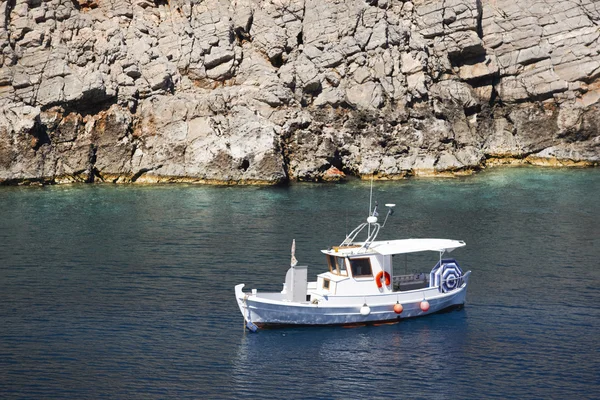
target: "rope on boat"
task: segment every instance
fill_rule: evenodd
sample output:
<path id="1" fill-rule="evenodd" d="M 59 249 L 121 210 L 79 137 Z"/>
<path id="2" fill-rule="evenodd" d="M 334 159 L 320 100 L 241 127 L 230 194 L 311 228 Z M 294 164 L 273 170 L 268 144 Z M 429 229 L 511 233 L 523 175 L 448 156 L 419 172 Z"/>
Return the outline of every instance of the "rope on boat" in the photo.
<path id="1" fill-rule="evenodd" d="M 251 314 L 249 308 L 247 304 L 247 300 L 249 296 L 248 294 L 245 294 L 243 300 L 243 307 L 247 310 L 248 314 L 248 315 L 247 319 L 246 317 L 244 323 L 244 328 L 246 328 L 252 332 L 255 333 L 257 332 L 258 328 L 251 320 Z"/>

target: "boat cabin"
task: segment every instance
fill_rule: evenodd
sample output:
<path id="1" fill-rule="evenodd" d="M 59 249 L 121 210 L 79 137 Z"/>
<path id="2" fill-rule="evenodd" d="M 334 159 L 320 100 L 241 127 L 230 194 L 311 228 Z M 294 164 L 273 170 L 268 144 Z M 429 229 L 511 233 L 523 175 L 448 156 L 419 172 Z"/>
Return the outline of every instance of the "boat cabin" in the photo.
<path id="1" fill-rule="evenodd" d="M 318 274 L 316 282 L 306 282 L 306 267 L 292 267 L 288 273 L 293 275 L 286 278 L 286 287 L 291 288 L 289 300 L 298 301 L 306 296 L 306 301 L 311 301 L 322 298 L 363 295 L 367 296 L 422 289 L 437 283 L 430 273 L 423 273 L 401 274 L 401 266 L 397 265 L 394 271 L 393 257 L 397 255 L 421 252 L 435 252 L 440 256 L 437 265 L 432 264 L 433 270 L 455 260 L 442 259 L 442 255 L 466 244 L 461 241 L 442 239 L 406 239 L 402 240 L 382 241 L 372 242 L 368 247 L 362 243 L 333 247 L 321 252 L 325 254 L 328 271 Z"/>

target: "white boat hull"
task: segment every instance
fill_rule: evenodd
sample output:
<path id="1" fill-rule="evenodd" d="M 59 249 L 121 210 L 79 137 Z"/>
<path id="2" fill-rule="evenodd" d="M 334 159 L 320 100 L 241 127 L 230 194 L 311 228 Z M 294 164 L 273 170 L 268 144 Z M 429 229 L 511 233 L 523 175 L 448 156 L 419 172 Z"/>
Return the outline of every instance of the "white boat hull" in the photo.
<path id="1" fill-rule="evenodd" d="M 428 288 L 406 292 L 396 292 L 376 295 L 362 296 L 337 296 L 326 299 L 316 304 L 285 301 L 277 298 L 278 293 L 256 294 L 243 293 L 244 283 L 235 287 L 236 298 L 241 312 L 247 322 L 251 322 L 259 327 L 289 325 L 342 325 L 365 324 L 396 321 L 400 319 L 422 316 L 462 306 L 465 302 L 468 276 L 465 276 L 464 283 L 458 288 L 446 293 L 441 293 L 438 288 Z M 403 305 L 403 309 L 400 314 L 394 313 L 394 306 L 397 302 Z M 420 303 L 426 299 L 429 305 L 428 311 L 422 311 Z M 368 315 L 361 314 L 361 308 L 364 304 L 368 305 L 370 311 Z"/>

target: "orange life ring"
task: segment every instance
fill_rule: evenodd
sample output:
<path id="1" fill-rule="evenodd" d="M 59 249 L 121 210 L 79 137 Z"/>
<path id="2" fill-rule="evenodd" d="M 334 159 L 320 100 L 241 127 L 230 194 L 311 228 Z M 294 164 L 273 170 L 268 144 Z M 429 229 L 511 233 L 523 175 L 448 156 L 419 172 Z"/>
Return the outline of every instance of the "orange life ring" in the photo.
<path id="1" fill-rule="evenodd" d="M 376 276 L 375 280 L 378 288 L 382 288 L 383 285 L 381 279 L 383 277 L 385 277 L 385 285 L 388 286 L 390 285 L 391 281 L 391 277 L 389 273 L 384 271 L 380 271 Z"/>

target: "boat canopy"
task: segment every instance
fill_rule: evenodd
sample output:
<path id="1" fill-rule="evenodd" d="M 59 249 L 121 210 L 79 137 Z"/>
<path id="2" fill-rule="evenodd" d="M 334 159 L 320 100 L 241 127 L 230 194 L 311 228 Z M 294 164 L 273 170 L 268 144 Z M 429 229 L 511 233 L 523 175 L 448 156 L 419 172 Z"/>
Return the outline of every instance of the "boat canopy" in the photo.
<path id="1" fill-rule="evenodd" d="M 435 251 L 440 252 L 445 251 L 450 252 L 457 248 L 467 245 L 464 241 L 445 239 L 400 239 L 402 240 L 380 241 L 372 242 L 368 249 L 383 255 L 388 255 L 409 253 L 425 251 Z"/>

